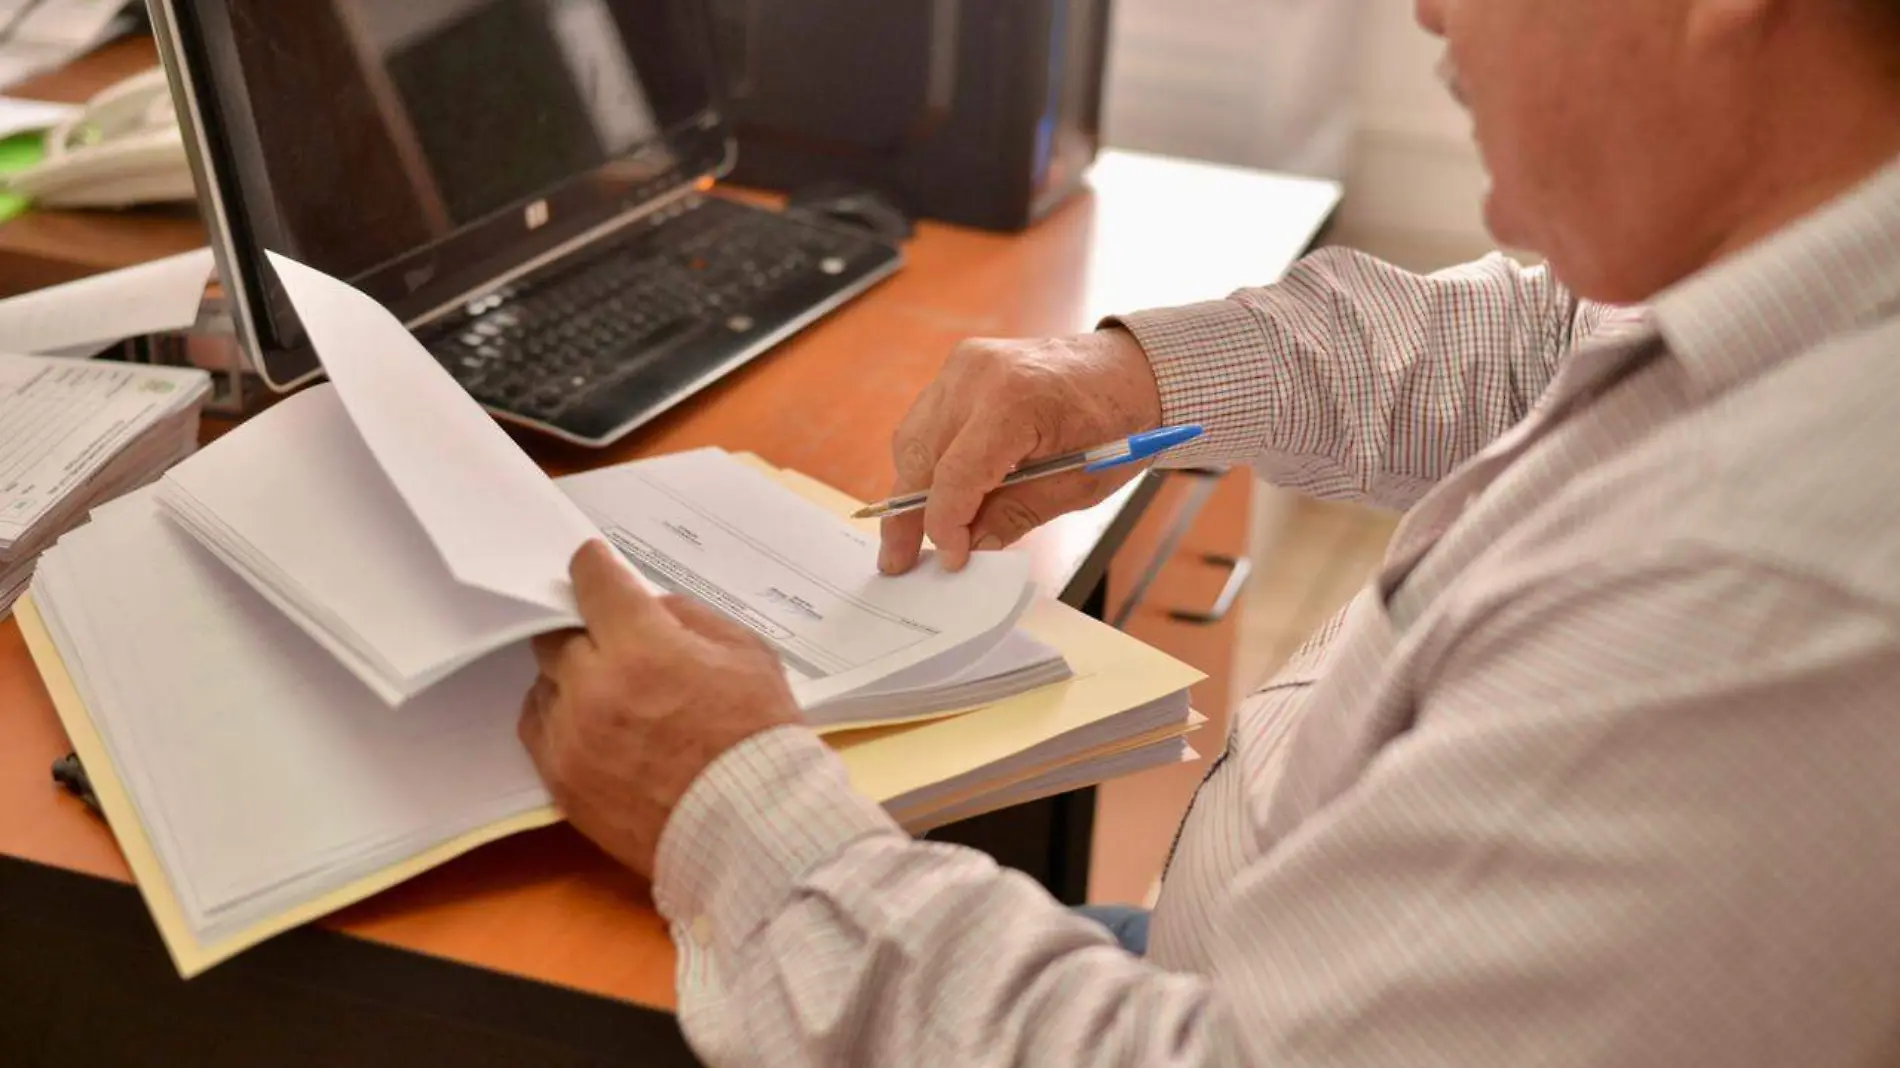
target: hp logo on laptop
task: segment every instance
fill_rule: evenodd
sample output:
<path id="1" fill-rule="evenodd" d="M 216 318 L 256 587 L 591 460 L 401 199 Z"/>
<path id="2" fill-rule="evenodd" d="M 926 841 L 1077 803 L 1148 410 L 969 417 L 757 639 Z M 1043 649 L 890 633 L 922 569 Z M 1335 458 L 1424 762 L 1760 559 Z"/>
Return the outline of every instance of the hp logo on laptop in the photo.
<path id="1" fill-rule="evenodd" d="M 536 230 L 543 226 L 549 221 L 550 211 L 548 202 L 544 199 L 534 201 L 528 204 L 524 210 L 524 219 L 527 230 Z"/>

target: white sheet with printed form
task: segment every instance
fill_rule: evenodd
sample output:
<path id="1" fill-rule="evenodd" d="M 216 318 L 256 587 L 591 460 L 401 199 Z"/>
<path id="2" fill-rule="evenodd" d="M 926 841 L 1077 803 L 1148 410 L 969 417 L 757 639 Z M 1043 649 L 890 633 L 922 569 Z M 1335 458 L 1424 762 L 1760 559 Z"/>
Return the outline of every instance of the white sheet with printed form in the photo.
<path id="1" fill-rule="evenodd" d="M 141 365 L 78 362 L 0 355 L 0 549 L 10 544 L 81 486 L 120 450 L 154 424 L 179 410 L 183 395 L 203 388 L 203 372 Z"/>
<path id="2" fill-rule="evenodd" d="M 963 572 L 953 575 L 931 561 L 903 577 L 881 576 L 876 567 L 877 547 L 869 535 L 840 521 L 718 449 L 705 449 L 569 476 L 558 483 L 620 550 L 654 581 L 718 607 L 772 644 L 790 670 L 795 694 L 806 709 L 877 683 L 891 684 L 912 673 L 947 679 L 983 656 L 1006 636 L 1033 597 L 1026 556 L 1018 553 L 978 554 Z"/>

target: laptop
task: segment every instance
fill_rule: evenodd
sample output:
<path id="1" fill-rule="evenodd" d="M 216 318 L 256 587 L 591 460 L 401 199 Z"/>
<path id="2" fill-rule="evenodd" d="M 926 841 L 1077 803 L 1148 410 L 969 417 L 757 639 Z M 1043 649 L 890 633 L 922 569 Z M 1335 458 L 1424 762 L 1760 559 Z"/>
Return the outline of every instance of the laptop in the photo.
<path id="1" fill-rule="evenodd" d="M 353 284 L 396 313 L 467 390 L 499 419 L 589 447 L 615 441 L 899 269 L 903 256 L 891 239 L 816 216 L 776 212 L 714 194 L 709 187 L 733 165 L 734 142 L 721 109 L 709 11 L 701 0 L 151 0 L 154 29 L 169 73 L 236 333 L 260 378 L 282 392 L 318 377 L 316 356 L 263 256 L 274 250 Z"/>

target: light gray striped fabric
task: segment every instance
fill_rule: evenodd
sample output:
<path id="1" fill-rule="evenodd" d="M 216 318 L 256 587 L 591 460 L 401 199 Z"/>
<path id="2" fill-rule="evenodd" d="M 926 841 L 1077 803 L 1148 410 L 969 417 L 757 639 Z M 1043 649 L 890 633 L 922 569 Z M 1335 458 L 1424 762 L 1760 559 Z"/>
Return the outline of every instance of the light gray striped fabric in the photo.
<path id="1" fill-rule="evenodd" d="M 1383 575 L 1237 714 L 1228 747 L 1191 808 L 1162 891 L 1147 962 L 1127 957 L 1024 880 L 960 849 L 910 842 L 849 788 L 821 743 L 796 729 L 758 737 L 721 759 L 694 787 L 664 835 L 655 895 L 681 946 L 681 1021 L 713 1065 L 1602 1065 L 1900 1065 L 1900 166 L 1827 209 L 1634 311 L 1580 306 L 1544 274 L 1497 259 L 1424 279 L 1339 251 L 1311 257 L 1280 286 L 1125 320 L 1155 362 L 1169 422 L 1200 422 L 1214 431 L 1188 462 L 1249 461 L 1281 484 L 1411 508 Z"/>

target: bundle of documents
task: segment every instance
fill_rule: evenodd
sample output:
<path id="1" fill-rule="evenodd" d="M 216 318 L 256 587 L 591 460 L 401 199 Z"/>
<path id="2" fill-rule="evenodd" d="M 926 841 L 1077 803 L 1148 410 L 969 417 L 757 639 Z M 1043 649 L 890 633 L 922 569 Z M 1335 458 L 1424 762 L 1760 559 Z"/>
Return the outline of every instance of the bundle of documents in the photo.
<path id="1" fill-rule="evenodd" d="M 345 285 L 286 259 L 272 260 L 332 380 L 275 406 L 145 489 L 104 507 L 44 556 L 21 627 L 181 973 L 191 975 L 279 931 L 329 912 L 494 838 L 558 820 L 515 735 L 515 718 L 536 670 L 523 638 L 578 623 L 566 567 L 579 545 L 605 534 L 648 586 L 693 595 L 749 627 L 778 651 L 802 711 L 842 754 L 858 787 L 918 829 L 1193 755 L 1183 736 L 1197 723 L 1185 696 L 1198 674 L 1098 623 L 1035 595 L 1022 556 L 988 554 L 954 577 L 931 564 L 899 579 L 877 574 L 875 534 L 839 518 L 856 504 L 806 479 L 710 449 L 549 481 L 381 307 Z"/>
<path id="2" fill-rule="evenodd" d="M 195 449 L 201 405 L 209 390 L 209 378 L 199 370 L 106 363 L 82 363 L 39 357 L 0 355 L 0 617 L 25 588 L 38 554 L 97 505 L 151 480 Z"/>
<path id="3" fill-rule="evenodd" d="M 0 0 L 0 89 L 27 78 L 59 68 L 128 31 L 135 23 L 126 0 Z"/>
<path id="4" fill-rule="evenodd" d="M 0 299 L 0 336 L 11 351 L 52 356 L 89 357 L 133 337 L 184 331 L 196 324 L 209 282 L 215 280 L 214 255 L 208 247 L 190 251 Z"/>

